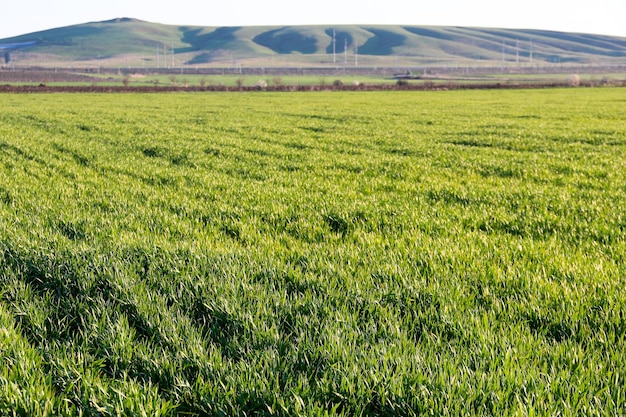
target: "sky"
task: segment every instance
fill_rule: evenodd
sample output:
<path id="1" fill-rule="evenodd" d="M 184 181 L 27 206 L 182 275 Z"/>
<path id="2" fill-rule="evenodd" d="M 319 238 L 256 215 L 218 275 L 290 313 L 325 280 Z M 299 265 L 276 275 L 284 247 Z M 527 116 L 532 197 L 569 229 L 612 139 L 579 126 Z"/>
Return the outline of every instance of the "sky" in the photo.
<path id="1" fill-rule="evenodd" d="M 305 2 L 289 0 L 168 0 L 114 0 L 96 1 L 74 0 L 41 0 L 9 1 L 0 8 L 0 39 L 58 27 L 122 17 L 130 17 L 157 23 L 180 25 L 218 26 L 250 26 L 370 24 L 428 25 L 485 27 L 527 29 L 537 29 L 610 35 L 626 37 L 626 0 L 453 0 L 378 0 L 309 0 Z"/>

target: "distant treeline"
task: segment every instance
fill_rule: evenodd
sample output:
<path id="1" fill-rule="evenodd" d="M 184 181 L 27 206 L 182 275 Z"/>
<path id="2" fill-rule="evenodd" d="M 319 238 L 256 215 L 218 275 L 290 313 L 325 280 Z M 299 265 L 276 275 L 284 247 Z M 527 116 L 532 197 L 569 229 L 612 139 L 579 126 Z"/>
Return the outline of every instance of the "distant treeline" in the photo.
<path id="1" fill-rule="evenodd" d="M 442 83 L 424 82 L 414 83 L 406 81 L 399 81 L 395 84 L 370 84 L 348 85 L 333 84 L 315 85 L 287 85 L 260 87 L 256 86 L 203 86 L 121 86 L 103 85 L 81 86 L 48 86 L 44 84 L 36 85 L 0 85 L 0 93 L 157 93 L 180 92 L 256 92 L 260 91 L 275 92 L 355 91 L 426 91 L 467 90 L 494 89 L 528 89 L 551 88 L 580 87 L 594 87 L 603 86 L 602 81 L 581 81 L 579 85 L 574 86 L 569 82 L 551 82 L 517 83 L 506 82 L 490 83 L 464 83 L 456 82 Z M 626 83 L 622 82 L 618 85 L 624 87 Z"/>

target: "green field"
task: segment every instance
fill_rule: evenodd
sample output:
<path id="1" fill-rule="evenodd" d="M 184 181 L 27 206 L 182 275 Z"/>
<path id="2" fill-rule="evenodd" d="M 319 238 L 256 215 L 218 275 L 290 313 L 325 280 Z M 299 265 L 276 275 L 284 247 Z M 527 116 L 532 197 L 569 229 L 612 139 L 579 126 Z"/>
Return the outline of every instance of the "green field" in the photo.
<path id="1" fill-rule="evenodd" d="M 0 102 L 0 415 L 267 415 L 468 416 L 513 415 L 610 416 L 626 414 L 626 131 L 624 89 L 600 88 L 520 91 L 332 93 L 202 93 L 93 95 L 60 94 L 2 95 Z"/>

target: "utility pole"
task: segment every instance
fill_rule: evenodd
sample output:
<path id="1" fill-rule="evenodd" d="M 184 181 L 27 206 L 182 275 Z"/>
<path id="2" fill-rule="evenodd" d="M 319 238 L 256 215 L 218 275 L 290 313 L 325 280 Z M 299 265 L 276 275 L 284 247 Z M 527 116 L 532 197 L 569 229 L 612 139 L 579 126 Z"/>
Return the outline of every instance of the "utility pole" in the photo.
<path id="1" fill-rule="evenodd" d="M 358 66 L 358 42 L 355 42 L 355 67 Z"/>
<path id="2" fill-rule="evenodd" d="M 337 62 L 336 61 L 336 33 L 334 28 L 333 31 L 333 40 L 332 38 L 333 46 L 333 63 Z"/>
<path id="3" fill-rule="evenodd" d="M 348 64 L 347 63 L 347 48 L 348 44 L 347 37 L 344 41 L 344 65 Z"/>

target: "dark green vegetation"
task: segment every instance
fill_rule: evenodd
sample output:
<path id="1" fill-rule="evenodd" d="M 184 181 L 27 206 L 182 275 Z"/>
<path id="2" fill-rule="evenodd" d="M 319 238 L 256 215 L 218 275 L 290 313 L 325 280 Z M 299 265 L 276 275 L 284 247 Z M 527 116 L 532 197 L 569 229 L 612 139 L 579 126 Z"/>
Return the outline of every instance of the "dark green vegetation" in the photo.
<path id="1" fill-rule="evenodd" d="M 344 50 L 347 44 L 350 66 L 357 46 L 361 65 L 397 66 L 399 59 L 402 65 L 503 65 L 503 61 L 512 64 L 626 64 L 626 38 L 586 34 L 578 34 L 533 30 L 520 30 L 450 27 L 382 26 L 336 26 L 240 27 L 195 27 L 162 25 L 131 19 L 116 19 L 111 21 L 94 22 L 39 32 L 1 40 L 0 44 L 37 41 L 37 45 L 19 51 L 18 62 L 41 65 L 75 62 L 89 65 L 148 67 L 177 67 L 209 64 L 231 66 L 234 61 L 245 61 L 247 66 L 279 66 L 291 63 L 311 65 L 344 65 Z M 337 55 L 333 61 L 333 29 L 335 33 Z"/>
<path id="2" fill-rule="evenodd" d="M 626 413 L 626 292 L 626 123 L 623 118 L 624 91 L 619 89 L 415 93 L 201 94 L 135 95 L 2 95 L 0 111 L 0 414 L 39 415 L 371 415 L 622 415 Z"/>

